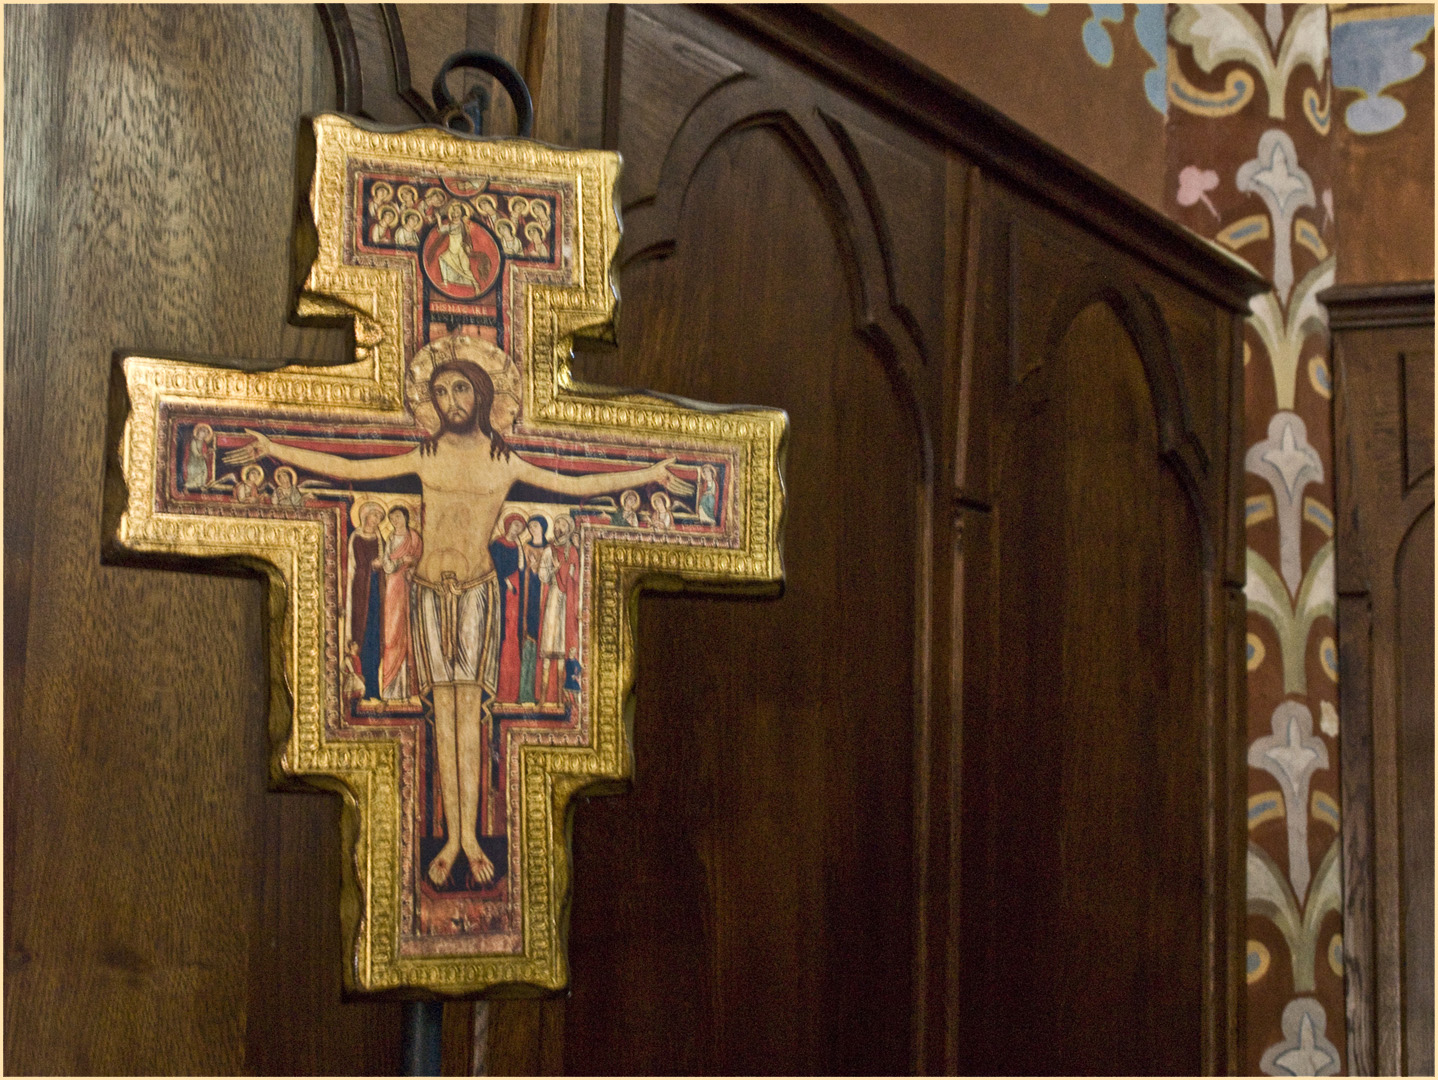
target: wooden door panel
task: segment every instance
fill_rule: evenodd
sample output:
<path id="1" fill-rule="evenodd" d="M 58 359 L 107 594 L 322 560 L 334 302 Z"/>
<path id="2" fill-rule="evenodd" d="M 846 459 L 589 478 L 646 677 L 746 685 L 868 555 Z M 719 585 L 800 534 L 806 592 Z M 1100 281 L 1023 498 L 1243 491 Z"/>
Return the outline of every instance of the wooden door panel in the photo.
<path id="1" fill-rule="evenodd" d="M 1213 391 L 1227 328 L 1210 320 L 1207 336 L 1191 324 L 1177 350 L 1164 313 L 1196 309 L 1196 299 L 1000 190 L 983 202 L 990 258 L 1005 271 L 979 298 L 975 379 L 986 383 L 972 429 L 964 560 L 966 622 L 961 833 L 958 1062 L 960 1072 L 1197 1072 L 1213 1052 L 1203 1019 L 1215 1008 L 1228 972 L 1215 969 L 1205 937 L 1232 879 L 1224 830 L 1230 811 L 1210 805 L 1206 791 L 1225 790 L 1219 752 L 1234 722 L 1225 687 L 1228 607 L 1217 574 L 1227 485 L 1210 463 L 1225 461 L 1226 433 L 1196 422 L 1188 398 Z"/>
<path id="2" fill-rule="evenodd" d="M 1336 287 L 1323 293 L 1333 330 L 1337 574 L 1343 807 L 1344 905 L 1343 942 L 1351 1074 L 1425 1074 L 1433 1068 L 1433 425 L 1433 285 L 1428 282 Z"/>
<path id="3" fill-rule="evenodd" d="M 1398 670 L 1400 802 L 1403 864 L 1402 926 L 1404 989 L 1405 1072 L 1417 1076 L 1433 1070 L 1433 980 L 1423 976 L 1433 971 L 1434 851 L 1434 734 L 1432 712 L 1434 697 L 1434 519 L 1431 504 L 1419 517 L 1401 543 L 1396 559 L 1397 627 L 1395 646 Z M 1431 388 L 1432 355 L 1428 359 L 1428 383 Z"/>
<path id="4" fill-rule="evenodd" d="M 693 176 L 675 176 L 684 193 L 669 258 L 632 263 L 624 272 L 618 355 L 585 359 L 583 371 L 604 382 L 651 386 L 713 400 L 759 400 L 790 412 L 784 598 L 742 606 L 706 599 L 650 598 L 640 603 L 634 792 L 618 800 L 593 800 L 576 814 L 571 997 L 566 1008 L 567 1069 L 580 1072 L 895 1072 L 909 1068 L 913 933 L 914 604 L 922 463 L 912 418 L 880 361 L 854 331 L 854 258 L 841 243 L 832 192 L 819 182 L 791 123 L 735 124 L 700 156 Z"/>
<path id="5" fill-rule="evenodd" d="M 569 997 L 485 1008 L 490 1072 L 819 1073 L 1222 1068 L 1221 1032 L 1235 1028 L 1234 979 L 1243 877 L 1224 861 L 1243 821 L 1228 762 L 1241 762 L 1241 549 L 1231 425 L 1242 410 L 1234 315 L 1255 283 L 958 94 L 849 34 L 818 9 L 556 8 L 544 37 L 520 7 L 404 8 L 416 71 L 457 47 L 491 47 L 542 76 L 535 134 L 550 142 L 615 145 L 625 156 L 619 346 L 583 349 L 576 376 L 709 400 L 777 405 L 789 410 L 785 595 L 757 602 L 648 593 L 638 604 L 634 790 L 575 810 Z M 400 1006 L 340 1001 L 337 810 L 329 797 L 268 793 L 260 583 L 100 565 L 98 526 L 112 349 L 339 361 L 347 335 L 285 327 L 296 118 L 333 100 L 326 40 L 312 8 L 18 8 L 7 20 L 6 535 L 6 1061 L 10 1071 L 395 1072 Z"/>

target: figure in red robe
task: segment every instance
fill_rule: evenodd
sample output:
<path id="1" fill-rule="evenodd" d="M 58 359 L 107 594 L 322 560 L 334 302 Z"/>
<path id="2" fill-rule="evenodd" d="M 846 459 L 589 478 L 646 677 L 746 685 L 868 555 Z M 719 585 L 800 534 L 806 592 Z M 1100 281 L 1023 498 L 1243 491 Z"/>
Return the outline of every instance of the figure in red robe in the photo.
<path id="1" fill-rule="evenodd" d="M 383 621 L 383 639 L 381 669 L 381 697 L 385 700 L 405 700 L 415 693 L 409 614 L 409 588 L 412 569 L 422 555 L 422 542 L 418 534 L 409 528 L 408 510 L 397 505 L 388 516 L 394 531 L 386 545 L 383 562 L 384 590 L 381 608 Z"/>

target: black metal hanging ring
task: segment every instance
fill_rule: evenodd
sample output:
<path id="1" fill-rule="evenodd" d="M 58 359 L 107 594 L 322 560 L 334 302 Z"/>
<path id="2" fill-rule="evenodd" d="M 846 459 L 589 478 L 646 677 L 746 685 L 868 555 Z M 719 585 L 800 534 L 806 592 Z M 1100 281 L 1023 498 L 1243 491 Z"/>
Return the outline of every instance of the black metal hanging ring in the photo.
<path id="1" fill-rule="evenodd" d="M 463 113 L 448 91 L 445 83 L 449 73 L 456 68 L 469 68 L 479 70 L 494 76 L 508 94 L 514 106 L 519 137 L 529 138 L 532 134 L 534 117 L 532 98 L 523 77 L 510 63 L 493 54 L 472 50 L 464 50 L 451 55 L 442 65 L 433 83 L 432 96 L 437 112 L 443 117 Z"/>

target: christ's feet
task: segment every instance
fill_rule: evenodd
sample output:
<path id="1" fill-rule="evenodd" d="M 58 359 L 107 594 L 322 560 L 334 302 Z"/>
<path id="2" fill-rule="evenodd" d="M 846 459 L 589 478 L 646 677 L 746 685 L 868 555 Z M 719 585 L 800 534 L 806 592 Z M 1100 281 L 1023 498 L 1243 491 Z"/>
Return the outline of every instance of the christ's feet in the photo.
<path id="1" fill-rule="evenodd" d="M 431 862 L 426 875 L 435 886 L 443 886 L 448 880 L 452 871 L 454 863 L 460 849 L 459 844 L 452 842 L 446 844 Z"/>
<path id="2" fill-rule="evenodd" d="M 465 850 L 469 865 L 469 884 L 472 889 L 488 883 L 494 878 L 494 866 L 490 859 L 485 855 L 476 840 L 472 848 L 466 844 Z"/>

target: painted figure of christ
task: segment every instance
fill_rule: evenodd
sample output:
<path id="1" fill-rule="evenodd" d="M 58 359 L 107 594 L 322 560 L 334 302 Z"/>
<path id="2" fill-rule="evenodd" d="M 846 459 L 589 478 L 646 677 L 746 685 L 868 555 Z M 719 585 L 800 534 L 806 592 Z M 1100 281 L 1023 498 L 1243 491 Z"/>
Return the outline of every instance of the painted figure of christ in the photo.
<path id="1" fill-rule="evenodd" d="M 260 432 L 248 431 L 253 440 L 226 455 L 226 461 L 241 464 L 268 458 L 338 479 L 368 481 L 415 475 L 421 482 L 425 539 L 423 552 L 413 571 L 410 612 L 416 664 L 422 686 L 433 691 L 436 750 L 446 834 L 446 842 L 425 871 L 436 887 L 448 882 L 460 851 L 466 855 L 472 888 L 491 881 L 495 870 L 477 839 L 486 694 L 492 699 L 497 689 L 501 626 L 500 595 L 489 547 L 496 521 L 514 483 L 521 483 L 563 495 L 584 497 L 658 482 L 681 494 L 691 486 L 668 470 L 674 458 L 643 469 L 572 476 L 539 468 L 513 452 L 490 417 L 496 391 L 488 373 L 470 360 L 452 360 L 436 365 L 429 379 L 430 397 L 441 422 L 439 432 L 405 454 L 359 460 L 275 443 Z"/>

